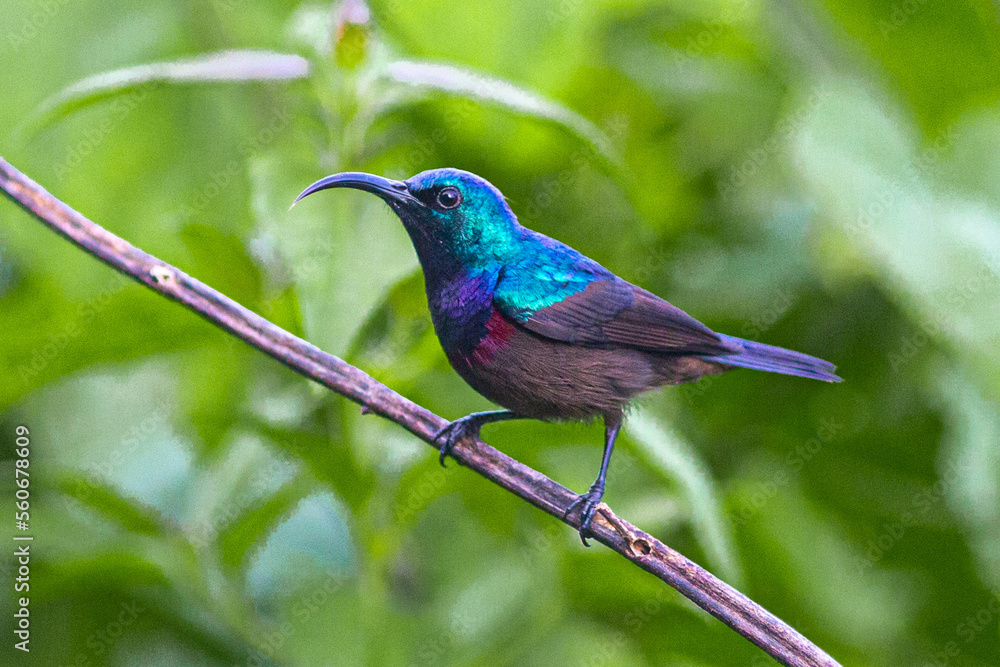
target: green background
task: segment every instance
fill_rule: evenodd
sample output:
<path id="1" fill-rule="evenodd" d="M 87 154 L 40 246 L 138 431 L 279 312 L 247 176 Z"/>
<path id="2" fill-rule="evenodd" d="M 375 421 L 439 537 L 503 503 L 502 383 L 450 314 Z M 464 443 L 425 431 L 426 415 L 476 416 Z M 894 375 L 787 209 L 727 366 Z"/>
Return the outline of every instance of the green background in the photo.
<path id="1" fill-rule="evenodd" d="M 651 2 L 377 2 L 345 14 L 293 2 L 2 2 L 0 33 L 0 154 L 93 220 L 450 419 L 489 406 L 452 372 L 431 330 L 417 262 L 402 228 L 385 205 L 365 193 L 323 193 L 287 211 L 297 192 L 324 174 L 355 168 L 400 178 L 441 165 L 473 170 L 501 188 L 524 224 L 564 241 L 721 331 L 800 350 L 838 363 L 839 386 L 743 370 L 645 396 L 631 413 L 610 471 L 606 500 L 615 510 L 750 595 L 847 665 L 997 665 L 1000 657 L 1000 8 L 987 0 Z M 533 664 L 772 665 L 748 642 L 606 548 L 584 549 L 573 531 L 460 467 L 438 468 L 435 451 L 398 428 L 358 409 L 87 256 L 6 201 L 0 203 L 0 427 L 4 540 L 13 545 L 14 427 L 31 430 L 31 654 L 12 650 L 13 557 L 1 558 L 4 664 L 84 665 L 235 664 L 340 665 Z M 37 111 L 62 89 L 93 74 L 228 49 L 263 49 L 300 54 L 311 63 L 309 77 L 293 81 L 173 83 L 127 90 L 78 91 L 38 120 Z M 600 425 L 511 423 L 485 429 L 490 444 L 578 491 L 586 490 L 600 463 Z M 400 81 L 400 59 L 450 64 L 418 87 Z"/>

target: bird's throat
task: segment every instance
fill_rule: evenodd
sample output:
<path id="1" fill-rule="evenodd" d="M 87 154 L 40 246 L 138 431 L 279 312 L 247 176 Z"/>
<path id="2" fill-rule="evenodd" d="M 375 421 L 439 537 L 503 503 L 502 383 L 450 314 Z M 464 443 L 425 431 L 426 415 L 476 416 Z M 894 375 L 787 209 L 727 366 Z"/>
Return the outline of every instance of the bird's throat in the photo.
<path id="1" fill-rule="evenodd" d="M 443 347 L 449 354 L 454 353 L 465 356 L 471 355 L 488 332 L 487 323 L 493 313 L 493 292 L 497 278 L 497 271 L 486 270 L 471 272 L 464 268 L 447 278 L 425 269 L 425 280 L 429 307 L 436 332 Z"/>

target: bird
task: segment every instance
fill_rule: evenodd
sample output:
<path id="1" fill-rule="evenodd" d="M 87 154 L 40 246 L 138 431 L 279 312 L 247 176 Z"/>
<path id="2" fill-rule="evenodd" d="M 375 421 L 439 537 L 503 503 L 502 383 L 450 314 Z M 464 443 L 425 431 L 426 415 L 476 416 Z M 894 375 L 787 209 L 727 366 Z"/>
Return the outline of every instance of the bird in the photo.
<path id="1" fill-rule="evenodd" d="M 579 536 L 586 546 L 594 515 L 605 493 L 608 467 L 627 407 L 634 397 L 661 386 L 682 384 L 740 367 L 832 382 L 841 382 L 832 363 L 809 355 L 716 332 L 660 297 L 619 277 L 594 260 L 559 241 L 521 225 L 501 192 L 484 178 L 456 168 L 440 168 L 421 172 L 404 181 L 361 172 L 344 172 L 322 178 L 304 189 L 293 204 L 318 191 L 334 188 L 353 188 L 379 196 L 401 221 L 415 249 L 423 274 L 433 328 L 452 367 L 474 390 L 504 409 L 476 412 L 448 423 L 434 436 L 442 466 L 455 444 L 478 437 L 484 424 L 522 418 L 551 421 L 604 419 L 604 450 L 597 479 L 566 510 L 564 519 L 579 507 Z"/>

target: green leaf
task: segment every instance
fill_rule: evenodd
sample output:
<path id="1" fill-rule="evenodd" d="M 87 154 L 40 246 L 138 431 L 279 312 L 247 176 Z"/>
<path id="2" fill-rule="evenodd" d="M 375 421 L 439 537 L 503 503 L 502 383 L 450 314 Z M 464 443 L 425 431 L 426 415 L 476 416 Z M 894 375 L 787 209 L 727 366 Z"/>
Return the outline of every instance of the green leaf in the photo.
<path id="1" fill-rule="evenodd" d="M 85 78 L 67 87 L 41 104 L 28 122 L 27 131 L 32 133 L 80 109 L 110 97 L 131 93 L 144 96 L 151 88 L 159 85 L 222 82 L 278 81 L 306 78 L 310 70 L 309 62 L 301 56 L 254 49 L 246 49 L 204 54 L 193 58 L 135 66 L 102 73 Z"/>
<path id="2" fill-rule="evenodd" d="M 996 444 L 1000 439 L 1000 410 L 980 392 L 976 386 L 953 369 L 942 369 L 937 380 L 942 403 L 948 407 L 948 425 L 945 435 L 938 475 L 940 487 L 932 487 L 935 491 L 940 488 L 951 510 L 967 531 L 970 551 L 974 556 L 981 579 L 995 590 L 1000 583 L 1000 472 L 1000 456 Z M 934 499 L 934 495 L 928 494 L 923 497 Z"/>
<path id="3" fill-rule="evenodd" d="M 724 579 L 732 585 L 740 587 L 742 576 L 727 530 L 721 505 L 706 465 L 689 446 L 675 434 L 667 430 L 655 419 L 645 412 L 637 409 L 628 416 L 627 430 L 648 460 L 667 477 L 675 481 L 684 491 L 690 505 L 692 527 L 707 556 Z"/>
<path id="4" fill-rule="evenodd" d="M 266 538 L 285 519 L 292 514 L 302 499 L 309 495 L 313 489 L 313 482 L 300 474 L 291 482 L 283 486 L 276 492 L 261 503 L 245 512 L 238 518 L 219 532 L 218 538 L 222 561 L 226 565 L 232 567 L 242 567 L 247 563 L 248 557 L 264 544 Z"/>
<path id="5" fill-rule="evenodd" d="M 195 273 L 201 280 L 247 307 L 253 309 L 259 308 L 262 293 L 262 278 L 259 270 L 240 239 L 236 235 L 225 234 L 214 226 L 192 223 L 185 226 L 181 231 L 181 237 L 196 263 Z"/>
<path id="6" fill-rule="evenodd" d="M 446 64 L 405 60 L 388 63 L 387 76 L 396 83 L 422 90 L 469 98 L 484 103 L 497 105 L 510 111 L 540 120 L 553 123 L 566 130 L 586 143 L 613 173 L 621 168 L 621 160 L 608 137 L 594 124 L 579 114 L 556 102 L 501 79 L 488 76 L 473 70 Z"/>
<path id="7" fill-rule="evenodd" d="M 437 344 L 427 312 L 423 274 L 419 271 L 414 271 L 391 287 L 380 305 L 373 309 L 364 324 L 360 327 L 347 355 L 347 360 L 360 365 L 382 382 L 398 389 L 406 383 L 415 381 L 422 375 L 432 369 L 439 360 L 436 354 L 425 354 L 428 345 L 433 349 Z"/>
<path id="8" fill-rule="evenodd" d="M 251 421 L 257 433 L 298 457 L 308 465 L 315 478 L 335 492 L 339 498 L 345 502 L 352 511 L 360 511 L 370 499 L 375 489 L 376 480 L 372 471 L 366 468 L 357 459 L 352 449 L 342 441 L 331 442 L 332 425 L 328 423 L 326 411 L 319 411 L 316 416 L 317 421 L 308 428 L 287 428 L 268 424 L 263 421 Z"/>
<path id="9" fill-rule="evenodd" d="M 176 307 L 150 291 L 143 289 L 116 273 L 108 271 L 106 285 L 84 299 L 71 299 L 51 281 L 38 274 L 28 274 L 5 298 L 0 313 L 0 329 L 6 332 L 3 342 L 4 354 L 0 356 L 0 376 L 10 380 L 0 385 L 0 405 L 9 405 L 34 390 L 81 369 L 107 362 L 120 363 L 164 352 L 188 349 L 219 339 L 220 333 L 196 317 L 179 313 Z M 32 318 L 32 328 L 24 327 L 27 318 Z"/>
<path id="10" fill-rule="evenodd" d="M 116 522 L 130 532 L 151 535 L 164 535 L 167 531 L 159 514 L 154 508 L 144 505 L 134 499 L 124 497 L 111 487 L 96 479 L 74 474 L 69 474 L 59 481 L 62 492 L 87 505 Z"/>

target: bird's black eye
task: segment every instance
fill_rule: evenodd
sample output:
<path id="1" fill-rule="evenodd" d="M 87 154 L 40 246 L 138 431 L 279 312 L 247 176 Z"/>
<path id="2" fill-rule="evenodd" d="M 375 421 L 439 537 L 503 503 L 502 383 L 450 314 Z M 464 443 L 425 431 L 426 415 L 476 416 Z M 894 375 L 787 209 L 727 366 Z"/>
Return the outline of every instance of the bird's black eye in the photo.
<path id="1" fill-rule="evenodd" d="M 446 210 L 456 208 L 462 201 L 462 196 L 458 188 L 451 186 L 440 189 L 437 195 L 436 200 L 438 204 L 441 208 Z"/>

